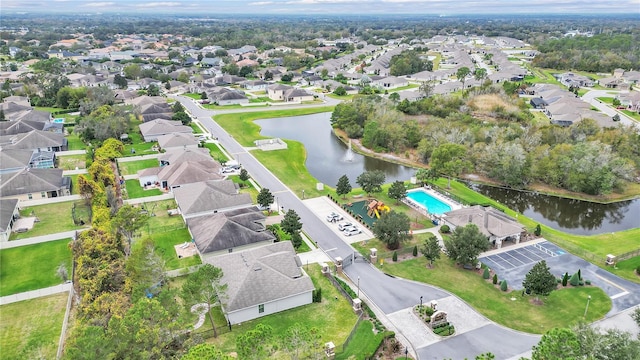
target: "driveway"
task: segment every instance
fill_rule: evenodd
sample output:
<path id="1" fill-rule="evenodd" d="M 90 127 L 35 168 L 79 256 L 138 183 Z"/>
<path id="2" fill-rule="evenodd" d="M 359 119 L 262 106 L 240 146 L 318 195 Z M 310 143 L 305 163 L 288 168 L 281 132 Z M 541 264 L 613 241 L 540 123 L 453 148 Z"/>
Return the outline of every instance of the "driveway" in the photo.
<path id="1" fill-rule="evenodd" d="M 602 97 L 613 97 L 620 92 L 615 90 L 591 90 L 589 91 L 581 97 L 582 100 L 589 103 L 600 111 L 607 115 L 612 117 L 617 114 L 620 115 L 620 122 L 625 125 L 630 126 L 634 126 L 638 129 L 640 129 L 640 124 L 636 121 L 623 113 L 618 111 L 597 99 L 597 98 Z"/>

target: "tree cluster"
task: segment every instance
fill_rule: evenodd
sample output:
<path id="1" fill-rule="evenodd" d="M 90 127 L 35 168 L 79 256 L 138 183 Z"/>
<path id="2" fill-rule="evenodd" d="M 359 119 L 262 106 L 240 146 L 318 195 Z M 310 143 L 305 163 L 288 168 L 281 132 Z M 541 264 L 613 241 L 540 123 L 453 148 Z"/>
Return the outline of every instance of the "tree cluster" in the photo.
<path id="1" fill-rule="evenodd" d="M 430 60 L 424 59 L 416 50 L 408 50 L 401 53 L 390 58 L 389 66 L 390 74 L 394 76 L 399 76 L 418 73 L 424 71 L 431 71 L 433 68 L 433 64 Z"/>

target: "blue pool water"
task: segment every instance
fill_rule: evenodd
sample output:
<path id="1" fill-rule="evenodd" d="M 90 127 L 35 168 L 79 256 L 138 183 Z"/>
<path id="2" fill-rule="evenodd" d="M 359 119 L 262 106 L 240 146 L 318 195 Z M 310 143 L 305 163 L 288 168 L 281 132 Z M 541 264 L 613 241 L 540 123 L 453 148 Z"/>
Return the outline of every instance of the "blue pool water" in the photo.
<path id="1" fill-rule="evenodd" d="M 63 118 L 57 118 L 53 120 L 53 123 L 64 123 L 65 119 Z"/>
<path id="2" fill-rule="evenodd" d="M 436 198 L 421 190 L 416 191 L 408 192 L 407 197 L 417 203 L 426 208 L 429 213 L 439 215 L 452 210 L 448 204 L 444 203 Z"/>

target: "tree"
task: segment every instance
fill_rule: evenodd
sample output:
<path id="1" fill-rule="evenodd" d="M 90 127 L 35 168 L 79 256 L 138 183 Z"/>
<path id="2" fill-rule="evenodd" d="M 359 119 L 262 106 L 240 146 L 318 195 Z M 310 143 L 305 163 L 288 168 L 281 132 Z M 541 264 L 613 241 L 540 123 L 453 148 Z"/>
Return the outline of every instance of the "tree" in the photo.
<path id="1" fill-rule="evenodd" d="M 219 302 L 224 297 L 227 286 L 226 284 L 221 284 L 221 280 L 223 276 L 222 270 L 210 264 L 204 264 L 195 272 L 188 275 L 186 281 L 182 287 L 183 297 L 186 303 L 189 307 L 195 304 L 203 302 L 207 304 L 207 308 L 209 317 L 214 334 L 215 339 L 217 336 L 217 330 L 213 319 L 212 306 Z"/>
<path id="2" fill-rule="evenodd" d="M 333 93 L 338 96 L 343 96 L 347 95 L 347 93 L 346 89 L 342 86 L 337 86 Z"/>
<path id="3" fill-rule="evenodd" d="M 384 183 L 386 176 L 381 170 L 375 170 L 371 171 L 366 171 L 357 177 L 356 182 L 366 192 L 368 196 L 372 193 L 381 191 L 381 185 Z"/>
<path id="4" fill-rule="evenodd" d="M 263 208 L 269 208 L 269 213 L 271 212 L 270 208 L 271 204 L 273 204 L 274 201 L 274 197 L 268 188 L 262 188 L 257 196 L 257 203 Z"/>
<path id="5" fill-rule="evenodd" d="M 126 281 L 126 285 L 129 290 L 134 301 L 148 294 L 153 294 L 160 290 L 160 286 L 164 283 L 166 267 L 163 259 L 155 249 L 155 244 L 151 238 L 147 237 L 134 245 L 130 255 L 126 261 L 126 270 L 127 276 Z"/>
<path id="6" fill-rule="evenodd" d="M 446 143 L 437 147 L 433 152 L 431 156 L 430 163 L 432 169 L 438 173 L 442 173 L 449 177 L 448 188 L 450 188 L 451 177 L 456 177 L 466 169 L 471 167 L 471 163 L 467 158 L 467 149 L 462 145 L 450 143 Z"/>
<path id="7" fill-rule="evenodd" d="M 128 246 L 124 249 L 126 254 L 130 256 L 131 252 L 132 240 L 136 232 L 143 228 L 148 223 L 149 215 L 141 212 L 138 208 L 131 205 L 125 205 L 119 208 L 112 222 L 115 230 L 126 238 Z"/>
<path id="8" fill-rule="evenodd" d="M 244 182 L 247 182 L 245 181 L 249 180 L 249 175 L 247 170 L 243 168 L 242 168 L 239 175 L 239 179 Z"/>
<path id="9" fill-rule="evenodd" d="M 503 280 L 500 285 L 501 290 L 506 292 L 508 289 L 507 281 L 505 280 Z"/>
<path id="10" fill-rule="evenodd" d="M 398 204 L 400 200 L 404 199 L 407 195 L 407 191 L 403 181 L 394 181 L 396 182 L 392 183 L 388 190 L 388 196 L 396 201 L 396 204 Z"/>
<path id="11" fill-rule="evenodd" d="M 554 328 L 543 335 L 539 343 L 533 347 L 532 360 L 535 360 L 576 359 L 580 358 L 580 346 L 576 334 L 569 329 L 563 328 Z"/>
<path id="12" fill-rule="evenodd" d="M 564 276 L 563 274 L 562 282 L 562 286 L 565 287 L 567 286 L 569 278 L 568 272 L 565 272 Z"/>
<path id="13" fill-rule="evenodd" d="M 293 74 L 291 73 L 287 73 L 281 76 L 281 80 L 284 82 L 291 82 L 293 78 Z"/>
<path id="14" fill-rule="evenodd" d="M 536 296 L 536 300 L 538 300 L 538 296 L 548 296 L 557 286 L 557 282 L 555 276 L 550 271 L 550 269 L 547 265 L 545 260 L 542 260 L 534 265 L 532 269 L 527 274 L 522 284 L 525 289 L 529 290 L 532 294 Z"/>
<path id="15" fill-rule="evenodd" d="M 232 358 L 222 353 L 222 351 L 218 350 L 215 345 L 210 344 L 206 343 L 202 343 L 190 348 L 186 354 L 179 359 L 182 360 L 228 360 Z"/>
<path id="16" fill-rule="evenodd" d="M 410 219 L 406 214 L 393 211 L 382 214 L 378 220 L 374 223 L 373 232 L 378 239 L 387 245 L 387 248 L 393 250 L 399 248 L 401 242 L 408 240 L 412 236 L 409 234 L 410 226 Z"/>
<path id="17" fill-rule="evenodd" d="M 488 267 L 485 267 L 483 273 L 483 279 L 484 279 L 488 280 L 490 277 L 490 271 Z"/>
<path id="18" fill-rule="evenodd" d="M 634 339 L 632 333 L 615 329 L 609 329 L 605 330 L 597 327 L 593 327 L 584 322 L 581 322 L 570 329 L 576 334 L 577 340 L 580 345 L 580 358 L 584 359 L 605 360 L 615 360 L 640 359 L 640 339 Z"/>
<path id="19" fill-rule="evenodd" d="M 126 78 L 123 76 L 119 74 L 116 74 L 113 81 L 114 85 L 118 86 L 119 89 L 125 89 L 128 87 L 128 83 Z"/>
<path id="20" fill-rule="evenodd" d="M 160 94 L 160 88 L 155 84 L 149 84 L 146 91 L 148 96 L 159 96 Z"/>
<path id="21" fill-rule="evenodd" d="M 255 328 L 244 333 L 236 338 L 236 348 L 241 359 L 254 360 L 261 360 L 269 357 L 273 352 L 273 329 L 271 326 L 260 323 Z"/>
<path id="22" fill-rule="evenodd" d="M 435 180 L 439 177 L 438 176 L 437 172 L 432 169 L 428 169 L 420 168 L 416 173 L 416 178 L 422 185 L 426 184 L 429 180 Z"/>
<path id="23" fill-rule="evenodd" d="M 640 327 L 640 307 L 637 307 L 631 315 L 631 316 L 638 326 Z"/>
<path id="24" fill-rule="evenodd" d="M 300 222 L 300 218 L 298 214 L 293 209 L 289 209 L 285 214 L 280 224 L 282 230 L 287 234 L 292 235 L 299 232 L 302 228 L 302 223 Z"/>
<path id="25" fill-rule="evenodd" d="M 346 195 L 350 193 L 352 189 L 352 187 L 348 178 L 346 174 L 340 177 L 336 186 L 336 192 L 338 196 L 343 196 L 343 199 L 346 199 Z"/>
<path id="26" fill-rule="evenodd" d="M 267 81 L 273 80 L 273 74 L 268 70 L 266 70 L 263 76 L 263 78 L 266 82 Z"/>
<path id="27" fill-rule="evenodd" d="M 487 70 L 484 68 L 478 67 L 480 68 L 476 68 L 474 72 L 474 78 L 479 81 L 482 82 L 487 76 Z"/>
<path id="28" fill-rule="evenodd" d="M 539 224 L 537 224 L 535 230 L 534 229 L 534 233 L 536 236 L 540 236 L 541 234 L 541 225 Z"/>
<path id="29" fill-rule="evenodd" d="M 474 224 L 471 223 L 464 226 L 458 226 L 452 233 L 449 239 L 445 239 L 444 242 L 447 254 L 451 259 L 462 265 L 471 265 L 475 266 L 478 257 L 480 253 L 489 249 L 490 245 L 486 236 L 480 232 L 479 228 Z"/>
<path id="30" fill-rule="evenodd" d="M 301 246 L 303 241 L 300 232 L 296 232 L 291 235 L 291 242 L 294 248 L 297 249 Z"/>
<path id="31" fill-rule="evenodd" d="M 440 259 L 441 249 L 438 238 L 435 235 L 431 234 L 425 241 L 421 249 L 421 252 L 425 258 L 429 261 L 429 267 L 433 267 L 433 262 L 438 259 Z"/>
<path id="32" fill-rule="evenodd" d="M 183 111 L 179 111 L 181 112 L 176 112 L 173 114 L 171 119 L 177 121 L 182 121 L 180 122 L 184 125 L 188 125 L 190 124 L 192 120 L 190 116 L 185 112 Z"/>
<path id="33" fill-rule="evenodd" d="M 460 81 L 462 82 L 462 89 L 464 93 L 465 88 L 465 84 L 467 76 L 471 73 L 470 69 L 467 67 L 462 67 L 458 69 L 456 73 L 456 78 Z"/>
<path id="34" fill-rule="evenodd" d="M 389 99 L 395 103 L 398 103 L 400 100 L 400 96 L 398 92 L 394 92 L 390 94 L 389 95 Z"/>
<path id="35" fill-rule="evenodd" d="M 295 324 L 287 329 L 284 335 L 281 339 L 281 343 L 283 348 L 288 352 L 292 359 L 296 360 L 300 359 L 301 353 L 307 348 L 310 339 L 309 330 L 303 325 L 299 323 L 295 323 Z"/>
<path id="36" fill-rule="evenodd" d="M 419 92 L 424 98 L 428 98 L 433 94 L 434 86 L 432 81 L 425 81 L 427 82 L 422 82 L 419 88 Z"/>
<path id="37" fill-rule="evenodd" d="M 612 105 L 616 107 L 621 105 L 621 104 L 620 100 L 616 97 L 617 98 L 613 98 L 612 103 Z"/>
<path id="38" fill-rule="evenodd" d="M 134 80 L 138 79 L 141 75 L 142 71 L 141 67 L 137 64 L 132 64 L 128 65 L 123 68 L 123 72 L 126 78 L 129 79 Z"/>

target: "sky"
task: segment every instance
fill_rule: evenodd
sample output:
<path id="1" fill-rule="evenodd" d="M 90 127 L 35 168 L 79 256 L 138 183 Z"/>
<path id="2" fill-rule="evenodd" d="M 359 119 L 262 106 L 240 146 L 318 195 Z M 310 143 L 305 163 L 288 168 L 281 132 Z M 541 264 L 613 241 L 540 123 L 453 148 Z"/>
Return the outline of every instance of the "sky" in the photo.
<path id="1" fill-rule="evenodd" d="M 594 15 L 611 13 L 640 14 L 640 0 L 615 0 L 611 1 L 593 0 L 484 0 L 469 1 L 459 0 L 372 0 L 368 1 L 356 0 L 200 0 L 188 1 L 102 0 L 98 1 L 84 0 L 0 0 L 0 11 L 5 12 L 43 12 L 104 13 L 117 12 L 126 14 L 141 13 L 190 13 L 214 15 L 219 14 L 295 14 L 305 15 L 322 14 L 345 15 L 418 14 L 441 15 L 476 14 L 589 14 Z"/>

